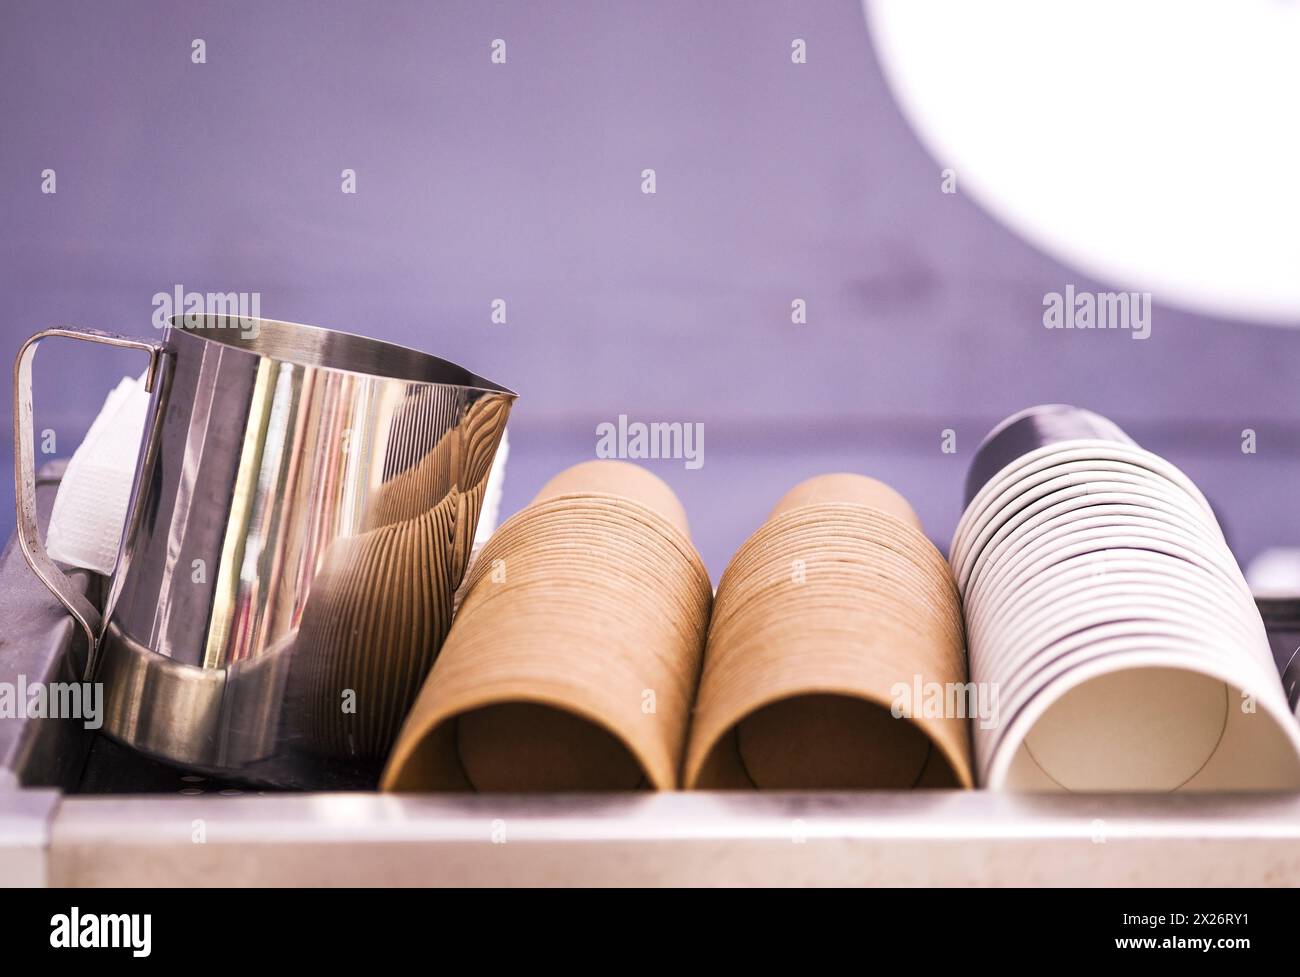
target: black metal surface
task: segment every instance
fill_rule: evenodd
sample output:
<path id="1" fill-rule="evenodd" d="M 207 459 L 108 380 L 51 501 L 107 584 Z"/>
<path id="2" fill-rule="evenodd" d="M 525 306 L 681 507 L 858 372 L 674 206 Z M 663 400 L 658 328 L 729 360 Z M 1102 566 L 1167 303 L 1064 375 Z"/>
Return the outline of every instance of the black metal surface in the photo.
<path id="1" fill-rule="evenodd" d="M 80 794 L 138 794 L 167 793 L 198 794 L 216 792 L 233 794 L 249 792 L 247 788 L 235 783 L 202 776 L 150 759 L 102 735 L 96 735 L 75 788 L 70 792 Z"/>
<path id="2" fill-rule="evenodd" d="M 1256 603 L 1260 610 L 1267 630 L 1274 659 L 1281 674 L 1284 688 L 1289 702 L 1293 709 L 1300 707 L 1300 597 L 1286 598 L 1257 598 Z"/>
<path id="3" fill-rule="evenodd" d="M 69 615 L 28 566 L 13 535 L 0 556 L 0 682 L 10 689 L 82 680 L 75 663 L 83 660 L 85 639 Z M 70 789 L 77 782 L 92 736 L 79 721 L 68 719 L 36 719 L 11 717 L 0 719 L 0 789 L 8 785 Z M 65 462 L 44 466 L 37 483 L 37 515 L 44 532 Z M 94 601 L 98 597 L 99 577 L 87 571 L 74 571 L 70 577 Z"/>

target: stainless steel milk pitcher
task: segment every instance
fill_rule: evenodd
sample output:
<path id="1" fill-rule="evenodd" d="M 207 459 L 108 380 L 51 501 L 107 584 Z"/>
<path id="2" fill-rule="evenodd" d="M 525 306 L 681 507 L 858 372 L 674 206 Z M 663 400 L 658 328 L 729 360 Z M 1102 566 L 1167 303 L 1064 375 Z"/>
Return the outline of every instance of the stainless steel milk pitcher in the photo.
<path id="1" fill-rule="evenodd" d="M 214 774 L 267 783 L 319 787 L 372 784 L 450 624 L 453 594 L 465 570 L 492 462 L 515 394 L 432 355 L 351 334 L 278 321 L 187 315 L 173 317 L 158 343 L 69 327 L 45 330 L 25 342 L 16 359 L 14 380 L 15 466 L 19 540 L 32 568 L 79 622 L 88 639 L 87 671 L 104 684 L 106 732 L 123 743 L 164 761 Z M 30 363 L 39 340 L 58 335 L 147 351 L 151 402 L 119 553 L 102 613 L 73 586 L 44 551 L 35 517 Z"/>

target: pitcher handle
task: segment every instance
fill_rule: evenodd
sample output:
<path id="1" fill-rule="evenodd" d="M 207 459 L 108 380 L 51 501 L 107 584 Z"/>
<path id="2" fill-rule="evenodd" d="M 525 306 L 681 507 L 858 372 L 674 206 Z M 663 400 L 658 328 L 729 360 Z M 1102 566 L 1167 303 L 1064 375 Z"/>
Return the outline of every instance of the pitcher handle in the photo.
<path id="1" fill-rule="evenodd" d="M 92 679 L 102 624 L 101 613 L 60 569 L 49 556 L 41 539 L 37 518 L 35 491 L 35 467 L 31 367 L 38 343 L 44 338 L 61 337 L 90 341 L 112 346 L 142 350 L 150 354 L 144 389 L 152 391 L 158 378 L 163 350 L 162 344 L 88 328 L 61 326 L 43 330 L 30 337 L 20 348 L 14 364 L 13 418 L 14 422 L 14 464 L 17 534 L 22 552 L 34 572 L 81 626 L 87 638 L 86 679 Z"/>

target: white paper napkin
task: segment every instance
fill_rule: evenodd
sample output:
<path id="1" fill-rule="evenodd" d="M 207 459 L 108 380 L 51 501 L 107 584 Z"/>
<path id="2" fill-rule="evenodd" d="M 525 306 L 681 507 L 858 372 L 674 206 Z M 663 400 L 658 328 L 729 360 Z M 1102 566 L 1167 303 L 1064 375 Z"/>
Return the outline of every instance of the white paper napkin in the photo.
<path id="1" fill-rule="evenodd" d="M 150 397 L 142 377 L 135 379 L 126 377 L 110 392 L 80 446 L 75 450 L 58 488 L 47 536 L 47 549 L 52 559 L 110 575 L 115 565 Z"/>

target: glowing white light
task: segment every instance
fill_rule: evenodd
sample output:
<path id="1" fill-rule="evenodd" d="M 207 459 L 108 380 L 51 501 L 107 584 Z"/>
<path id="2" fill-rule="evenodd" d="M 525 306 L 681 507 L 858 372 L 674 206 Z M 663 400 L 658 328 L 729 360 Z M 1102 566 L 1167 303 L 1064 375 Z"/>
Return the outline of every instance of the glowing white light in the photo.
<path id="1" fill-rule="evenodd" d="M 886 77 L 906 117 L 940 166 L 955 169 L 959 188 L 1020 234 L 1066 264 L 1113 286 L 1152 292 L 1156 300 L 1211 314 L 1300 326 L 1300 1 L 1275 0 L 866 0 L 869 26 Z"/>

